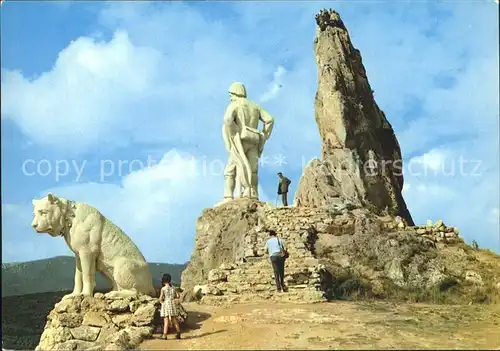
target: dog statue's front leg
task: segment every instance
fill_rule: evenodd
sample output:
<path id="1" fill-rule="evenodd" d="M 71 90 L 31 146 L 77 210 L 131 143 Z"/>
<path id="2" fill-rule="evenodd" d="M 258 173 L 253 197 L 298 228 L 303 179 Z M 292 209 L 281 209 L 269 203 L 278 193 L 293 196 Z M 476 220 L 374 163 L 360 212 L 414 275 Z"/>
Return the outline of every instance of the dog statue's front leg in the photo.
<path id="1" fill-rule="evenodd" d="M 76 263 L 74 281 L 74 289 L 72 293 L 72 295 L 78 295 L 82 293 L 83 286 L 82 275 L 82 270 L 81 261 L 78 255 L 75 256 L 76 260 Z"/>
<path id="2" fill-rule="evenodd" d="M 97 255 L 92 252 L 84 251 L 79 253 L 81 263 L 82 273 L 82 279 L 83 285 L 82 294 L 86 296 L 93 296 L 93 292 L 95 287 L 95 283 L 96 263 Z"/>
<path id="3" fill-rule="evenodd" d="M 82 292 L 83 287 L 82 276 L 82 270 L 81 263 L 80 259 L 78 255 L 75 255 L 75 266 L 74 285 L 73 293 L 65 295 L 63 298 L 66 298 L 76 296 L 81 294 Z"/>

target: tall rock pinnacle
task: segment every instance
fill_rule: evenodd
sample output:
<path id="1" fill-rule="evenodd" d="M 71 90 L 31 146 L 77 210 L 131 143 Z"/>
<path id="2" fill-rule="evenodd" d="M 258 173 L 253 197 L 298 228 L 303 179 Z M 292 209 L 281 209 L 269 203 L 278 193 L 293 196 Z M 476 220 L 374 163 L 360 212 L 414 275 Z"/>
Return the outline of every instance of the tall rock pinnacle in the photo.
<path id="1" fill-rule="evenodd" d="M 318 72 L 318 84 L 315 102 L 315 117 L 322 141 L 322 160 L 316 159 L 310 162 L 304 171 L 296 194 L 295 201 L 297 206 L 323 207 L 329 205 L 337 198 L 347 199 L 353 203 L 370 209 L 379 214 L 400 215 L 410 226 L 414 224 L 401 193 L 403 185 L 402 164 L 400 147 L 391 125 L 374 100 L 373 93 L 369 84 L 359 51 L 353 47 L 347 30 L 338 13 L 333 10 L 321 10 L 316 16 L 317 29 L 314 47 Z"/>

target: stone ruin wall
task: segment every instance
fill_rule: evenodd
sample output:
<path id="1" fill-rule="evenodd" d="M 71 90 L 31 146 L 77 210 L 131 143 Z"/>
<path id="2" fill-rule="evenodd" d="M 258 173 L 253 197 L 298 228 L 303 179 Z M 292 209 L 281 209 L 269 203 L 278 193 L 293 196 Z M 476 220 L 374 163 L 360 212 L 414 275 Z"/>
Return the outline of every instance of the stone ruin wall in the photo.
<path id="1" fill-rule="evenodd" d="M 209 271 L 207 280 L 201 283 L 195 289 L 202 303 L 211 304 L 218 304 L 226 302 L 244 302 L 262 299 L 308 303 L 325 301 L 324 293 L 330 277 L 324 265 L 320 263 L 315 251 L 317 242 L 323 237 L 340 236 L 344 237 L 354 234 L 357 220 L 356 211 L 363 213 L 368 211 L 361 209 L 357 209 L 341 204 L 328 210 L 313 208 L 298 207 L 276 208 L 264 205 L 258 227 L 246 231 L 244 239 L 245 243 L 244 258 L 241 262 L 223 263 L 217 268 Z M 459 236 L 457 228 L 446 226 L 441 220 L 434 223 L 430 221 L 424 226 L 408 226 L 401 217 L 377 216 L 381 230 L 381 235 L 387 235 L 387 240 L 391 239 L 391 233 L 407 232 L 421 240 L 431 242 L 433 246 L 437 243 L 452 244 L 463 241 Z M 289 293 L 276 295 L 273 271 L 264 251 L 264 246 L 268 236 L 266 228 L 274 230 L 286 241 L 291 257 L 286 261 L 285 274 L 285 282 L 289 289 Z"/>

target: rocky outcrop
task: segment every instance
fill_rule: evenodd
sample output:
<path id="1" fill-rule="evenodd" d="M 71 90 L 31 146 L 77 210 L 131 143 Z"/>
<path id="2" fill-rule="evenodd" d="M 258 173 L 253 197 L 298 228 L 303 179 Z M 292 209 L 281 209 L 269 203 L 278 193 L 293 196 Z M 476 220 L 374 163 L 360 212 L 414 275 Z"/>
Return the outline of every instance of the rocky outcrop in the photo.
<path id="1" fill-rule="evenodd" d="M 453 287 L 456 295 L 460 296 L 470 283 L 492 290 L 497 288 L 479 284 L 480 279 L 471 273 L 484 271 L 480 263 L 473 260 L 456 228 L 447 226 L 441 221 L 420 226 L 409 226 L 407 221 L 399 216 L 378 216 L 367 209 L 337 200 L 328 209 L 322 208 L 291 207 L 275 208 L 266 204 L 244 200 L 234 200 L 228 204 L 204 211 L 198 221 L 195 251 L 182 279 L 183 288 L 187 293 L 185 300 L 198 300 L 206 304 L 219 304 L 266 300 L 294 302 L 299 303 L 318 302 L 354 294 L 367 294 L 380 297 L 409 296 L 412 292 L 421 291 L 425 294 L 436 290 L 443 291 Z M 290 256 L 285 265 L 285 281 L 289 288 L 287 293 L 276 293 L 272 269 L 264 252 L 264 245 L 267 238 L 266 229 L 274 229 L 289 246 Z M 492 280 L 496 284 L 500 276 Z"/>
<path id="2" fill-rule="evenodd" d="M 257 210 L 259 203 L 246 199 L 236 199 L 225 204 L 214 208 L 205 209 L 197 221 L 196 226 L 197 233 L 194 248 L 189 262 L 181 277 L 181 287 L 184 292 L 183 300 L 193 300 L 192 292 L 195 286 L 200 284 L 208 279 L 209 270 L 220 267 L 221 264 L 231 264 L 235 262 L 239 262 L 243 260 L 245 251 L 245 244 L 244 240 L 246 232 L 258 225 L 259 219 Z"/>
<path id="3" fill-rule="evenodd" d="M 64 298 L 55 305 L 54 309 L 49 313 L 45 327 L 36 350 L 128 350 L 137 348 L 143 339 L 151 336 L 155 327 L 159 322 L 159 300 L 146 295 L 124 298 L 113 298 L 107 294 L 97 293 L 92 297 L 79 296 Z M 188 314 L 182 309 L 182 318 L 186 318 Z"/>
<path id="4" fill-rule="evenodd" d="M 298 303 L 308 303 L 326 301 L 325 284 L 328 279 L 328 273 L 314 256 L 314 233 L 307 222 L 299 223 L 282 222 L 283 213 L 278 210 L 275 210 L 261 203 L 258 209 L 262 219 L 256 227 L 250 227 L 240 234 L 244 236 L 245 247 L 243 259 L 236 261 L 232 264 L 223 264 L 219 267 L 209 271 L 208 278 L 205 285 L 199 286 L 199 294 L 204 295 L 201 302 L 209 304 L 231 302 L 242 302 L 260 300 L 292 301 Z M 265 250 L 265 242 L 269 237 L 267 229 L 275 230 L 287 245 L 290 257 L 286 262 L 285 281 L 289 291 L 285 294 L 276 294 L 275 280 L 271 265 Z"/>
<path id="5" fill-rule="evenodd" d="M 201 298 L 203 303 L 212 304 L 282 298 L 288 301 L 303 302 L 325 301 L 323 285 L 324 268 L 314 257 L 310 243 L 309 225 L 304 224 L 291 227 L 282 223 L 279 217 L 279 212 L 275 212 L 266 204 L 243 199 L 238 199 L 224 205 L 204 211 L 197 224 L 197 233 L 195 249 L 189 264 L 182 276 L 182 288 L 186 291 L 185 300 L 196 300 Z M 285 295 L 277 296 L 273 294 L 276 288 L 272 268 L 268 258 L 264 253 L 265 243 L 268 237 L 267 229 L 274 229 L 286 241 L 291 257 L 287 260 L 285 281 L 290 291 Z"/>
<path id="6" fill-rule="evenodd" d="M 410 226 L 413 222 L 401 193 L 403 187 L 402 160 L 400 147 L 391 125 L 377 105 L 364 68 L 359 50 L 353 47 L 347 30 L 337 12 L 323 10 L 316 16 L 317 34 L 314 43 L 316 60 L 318 69 L 318 83 L 315 101 L 315 117 L 322 141 L 322 160 L 316 159 L 309 163 L 305 170 L 296 193 L 295 202 L 297 206 L 308 207 L 328 207 L 334 198 L 342 198 L 381 215 L 402 216 Z"/>
<path id="7" fill-rule="evenodd" d="M 204 210 L 197 223 L 196 243 L 189 263 L 181 278 L 185 301 L 199 300 L 203 304 L 218 304 L 263 300 L 305 302 L 317 302 L 354 295 L 364 295 L 405 299 L 411 296 L 420 301 L 439 300 L 446 294 L 453 303 L 468 301 L 488 301 L 498 298 L 497 288 L 499 257 L 476 256 L 476 252 L 463 242 L 456 228 L 445 226 L 442 221 L 415 226 L 401 193 L 403 185 L 401 151 L 391 126 L 375 102 L 359 52 L 352 45 L 347 31 L 338 14 L 332 10 L 319 12 L 316 19 L 318 25 L 315 46 L 319 77 L 315 105 L 316 119 L 322 140 L 322 157 L 311 161 L 305 169 L 296 194 L 296 207 L 276 208 L 253 200 L 237 199 L 214 208 Z M 268 229 L 273 229 L 289 245 L 290 257 L 285 264 L 285 281 L 289 288 L 287 293 L 275 293 L 272 267 L 263 251 Z"/>
<path id="8" fill-rule="evenodd" d="M 407 298 L 413 294 L 421 298 L 448 294 L 455 297 L 455 301 L 469 298 L 472 293 L 471 286 L 479 287 L 485 291 L 497 291 L 496 286 L 500 276 L 489 276 L 488 283 L 483 282 L 485 269 L 495 271 L 491 265 L 476 260 L 460 237 L 457 228 L 446 226 L 441 220 L 421 226 L 410 226 L 406 220 L 399 216 L 378 216 L 367 209 L 337 200 L 328 208 L 285 207 L 277 208 L 262 203 L 240 200 L 235 200 L 226 205 L 206 210 L 198 220 L 197 245 L 187 269 L 183 275 L 183 288 L 190 294 L 185 297 L 188 301 L 199 300 L 206 304 L 219 304 L 266 300 L 302 303 L 319 302 L 358 294 L 381 297 Z M 289 244 L 290 256 L 285 265 L 285 281 L 289 288 L 288 293 L 276 293 L 272 268 L 264 253 L 264 244 L 267 237 L 265 229 L 273 229 Z M 201 244 L 215 242 L 213 246 Z M 232 224 L 236 224 L 238 229 L 233 229 Z"/>

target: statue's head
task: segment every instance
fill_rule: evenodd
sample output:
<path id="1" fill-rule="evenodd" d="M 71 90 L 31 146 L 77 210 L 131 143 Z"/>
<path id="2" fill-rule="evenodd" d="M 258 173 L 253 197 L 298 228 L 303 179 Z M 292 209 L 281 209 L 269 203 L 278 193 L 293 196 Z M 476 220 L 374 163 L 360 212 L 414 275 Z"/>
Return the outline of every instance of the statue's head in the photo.
<path id="1" fill-rule="evenodd" d="M 240 98 L 246 98 L 247 94 L 246 89 L 243 83 L 237 82 L 233 82 L 229 88 L 229 90 L 230 100 L 233 101 L 239 97 Z"/>
<path id="2" fill-rule="evenodd" d="M 64 227 L 64 214 L 63 209 L 64 207 L 62 201 L 50 192 L 47 196 L 39 200 L 35 199 L 32 200 L 34 217 L 31 225 L 37 233 L 46 233 L 54 237 L 60 235 L 60 234 Z"/>

